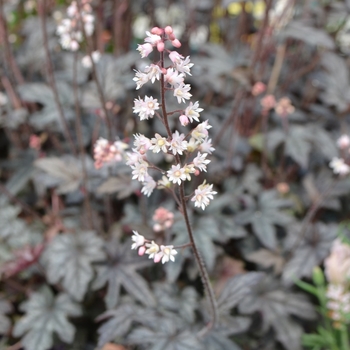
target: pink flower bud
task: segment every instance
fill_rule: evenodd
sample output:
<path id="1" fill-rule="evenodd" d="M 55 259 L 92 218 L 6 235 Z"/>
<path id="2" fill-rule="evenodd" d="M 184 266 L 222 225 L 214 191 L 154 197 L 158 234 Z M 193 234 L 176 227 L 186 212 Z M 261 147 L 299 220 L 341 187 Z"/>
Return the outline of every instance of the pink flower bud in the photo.
<path id="1" fill-rule="evenodd" d="M 154 259 L 154 263 L 157 263 L 161 261 L 159 260 L 161 260 L 163 256 L 163 252 L 158 252 L 160 253 L 155 254 Z"/>
<path id="2" fill-rule="evenodd" d="M 163 52 L 164 50 L 164 42 L 158 42 L 157 45 L 157 49 L 159 52 Z"/>
<path id="3" fill-rule="evenodd" d="M 177 39 L 176 38 L 174 34 L 173 33 L 168 35 L 169 40 L 173 41 Z"/>
<path id="4" fill-rule="evenodd" d="M 180 122 L 182 126 L 187 126 L 189 124 L 189 120 L 187 116 L 185 115 L 181 115 L 179 118 Z"/>
<path id="5" fill-rule="evenodd" d="M 172 45 L 177 48 L 181 47 L 181 44 L 179 40 L 177 39 L 176 39 L 172 41 Z"/>
<path id="6" fill-rule="evenodd" d="M 165 68 L 161 68 L 163 74 L 166 75 L 167 73 L 167 69 Z"/>
<path id="7" fill-rule="evenodd" d="M 167 35 L 169 35 L 173 33 L 173 28 L 170 26 L 166 26 L 164 30 Z"/>
<path id="8" fill-rule="evenodd" d="M 196 169 L 194 173 L 195 176 L 198 176 L 200 173 L 199 169 Z"/>
<path id="9" fill-rule="evenodd" d="M 146 247 L 145 246 L 141 246 L 138 251 L 138 255 L 141 256 L 143 256 L 146 250 Z"/>
<path id="10" fill-rule="evenodd" d="M 163 30 L 161 28 L 157 27 L 154 27 L 151 29 L 151 33 L 157 35 L 161 35 L 163 34 Z"/>

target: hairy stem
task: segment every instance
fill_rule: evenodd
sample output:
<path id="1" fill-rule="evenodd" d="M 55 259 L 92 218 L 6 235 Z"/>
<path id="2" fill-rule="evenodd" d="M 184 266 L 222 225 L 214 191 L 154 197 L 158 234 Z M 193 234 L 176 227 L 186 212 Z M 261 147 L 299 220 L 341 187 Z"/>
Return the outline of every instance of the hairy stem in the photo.
<path id="1" fill-rule="evenodd" d="M 182 182 L 180 186 L 180 199 L 181 207 L 189 237 L 196 261 L 197 265 L 199 269 L 201 278 L 205 291 L 206 296 L 209 300 L 211 308 L 211 314 L 212 318 L 209 324 L 205 327 L 199 332 L 199 336 L 203 336 L 211 329 L 215 326 L 217 319 L 218 314 L 216 300 L 214 291 L 210 281 L 209 275 L 202 258 L 198 248 L 195 242 L 193 233 L 188 214 L 185 193 L 184 182 Z M 165 90 L 164 75 L 162 74 L 160 79 L 161 101 L 161 106 L 163 115 L 163 119 L 165 127 L 167 131 L 168 137 L 171 138 L 172 134 L 169 124 L 168 119 L 168 115 L 166 110 L 165 97 Z M 160 62 L 161 68 L 164 68 L 164 52 L 160 52 Z M 177 165 L 182 163 L 178 154 L 175 158 Z"/>

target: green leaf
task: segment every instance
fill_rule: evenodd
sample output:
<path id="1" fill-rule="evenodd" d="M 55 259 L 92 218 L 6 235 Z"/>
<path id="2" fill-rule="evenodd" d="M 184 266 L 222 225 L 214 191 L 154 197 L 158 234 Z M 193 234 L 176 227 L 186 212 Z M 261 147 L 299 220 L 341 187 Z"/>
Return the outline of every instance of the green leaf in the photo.
<path id="1" fill-rule="evenodd" d="M 31 295 L 28 301 L 21 304 L 21 310 L 27 313 L 16 323 L 12 334 L 16 337 L 26 335 L 21 339 L 25 350 L 47 350 L 53 346 L 53 332 L 57 333 L 59 337 L 63 342 L 72 343 L 75 332 L 75 328 L 68 320 L 68 316 L 81 316 L 81 310 L 79 305 L 71 301 L 68 295 L 64 294 L 60 294 L 55 298 L 50 289 L 46 288 L 40 292 L 36 292 Z"/>
<path id="2" fill-rule="evenodd" d="M 89 283 L 92 279 L 94 275 L 94 271 L 92 265 L 93 262 L 100 261 L 105 259 L 105 254 L 103 250 L 103 241 L 93 231 L 82 231 L 75 233 L 68 233 L 57 236 L 54 239 L 48 246 L 44 253 L 44 260 L 46 263 L 47 276 L 50 283 L 56 283 L 61 281 L 62 285 L 69 294 L 78 301 L 82 300 L 86 292 Z"/>

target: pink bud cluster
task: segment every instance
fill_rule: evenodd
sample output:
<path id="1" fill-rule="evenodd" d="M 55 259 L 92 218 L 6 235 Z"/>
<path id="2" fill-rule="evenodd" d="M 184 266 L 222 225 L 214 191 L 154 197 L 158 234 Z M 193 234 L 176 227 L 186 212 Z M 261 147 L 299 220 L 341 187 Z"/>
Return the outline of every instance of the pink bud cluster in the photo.
<path id="1" fill-rule="evenodd" d="M 138 254 L 141 256 L 145 254 L 149 255 L 149 259 L 153 259 L 155 263 L 162 261 L 163 264 L 169 261 L 175 261 L 175 255 L 177 255 L 177 251 L 175 250 L 173 245 L 159 245 L 153 241 L 147 240 L 144 236 L 140 235 L 137 231 L 133 231 L 132 241 L 134 242 L 130 248 L 133 249 L 138 250 Z"/>
<path id="2" fill-rule="evenodd" d="M 350 139 L 348 135 L 344 134 L 337 139 L 337 145 L 343 157 L 334 157 L 329 164 L 329 165 L 332 169 L 334 173 L 339 175 L 344 176 L 350 173 L 349 159 L 350 147 Z"/>
<path id="3" fill-rule="evenodd" d="M 112 143 L 107 140 L 103 138 L 99 138 L 94 146 L 94 164 L 96 169 L 100 169 L 105 163 L 110 163 L 119 162 L 123 160 L 125 155 L 125 151 L 128 147 L 128 145 L 121 141 L 116 141 Z"/>
<path id="4" fill-rule="evenodd" d="M 158 183 L 158 188 L 171 188 L 175 185 L 180 185 L 185 181 L 191 181 L 192 177 L 207 171 L 207 166 L 211 161 L 206 157 L 214 151 L 208 131 L 211 127 L 208 120 L 200 122 L 200 114 L 203 110 L 199 105 L 199 101 L 187 103 L 188 105 L 164 116 L 160 112 L 165 113 L 157 99 L 145 95 L 145 99 L 139 98 L 134 100 L 133 112 L 139 116 L 140 120 L 146 120 L 156 117 L 160 119 L 166 127 L 169 114 L 175 118 L 177 114 L 180 124 L 184 127 L 188 127 L 192 123 L 196 122 L 196 126 L 189 132 L 185 133 L 178 130 L 171 132 L 167 127 L 167 136 L 155 133 L 154 137 L 149 138 L 144 135 L 138 134 L 134 135 L 134 146 L 131 153 L 127 154 L 127 163 L 132 169 L 132 178 L 143 183 L 142 192 L 149 196 L 157 185 L 150 173 L 150 169 L 156 169 L 161 171 L 163 175 L 162 179 Z M 171 27 L 163 28 L 156 27 L 146 33 L 145 44 L 139 45 L 137 50 L 140 51 L 141 57 L 147 57 L 156 47 L 163 57 L 165 52 L 169 58 L 170 66 L 165 66 L 163 61 L 145 67 L 144 71 L 135 71 L 136 90 L 140 89 L 143 85 L 150 82 L 161 81 L 166 91 L 170 92 L 180 105 L 187 102 L 192 96 L 190 92 L 191 86 L 185 83 L 185 77 L 191 74 L 192 63 L 189 56 L 185 58 L 176 51 L 166 49 L 165 43 L 170 42 L 176 48 L 182 45 L 176 38 Z M 212 190 L 212 186 L 204 183 L 195 190 L 192 200 L 196 206 L 204 210 L 216 192 Z M 165 170 L 160 169 L 151 163 L 149 155 L 151 152 L 161 154 L 168 158 L 172 158 L 175 164 L 171 165 L 169 169 Z"/>
<path id="5" fill-rule="evenodd" d="M 77 1 L 72 1 L 71 5 L 67 9 L 67 14 L 68 18 L 63 19 L 57 28 L 56 32 L 60 37 L 60 43 L 62 47 L 67 50 L 74 51 L 78 50 L 83 39 L 83 25 L 86 35 L 91 36 L 94 30 L 94 19 L 92 8 L 90 4 L 91 0 L 82 0 L 79 8 Z"/>

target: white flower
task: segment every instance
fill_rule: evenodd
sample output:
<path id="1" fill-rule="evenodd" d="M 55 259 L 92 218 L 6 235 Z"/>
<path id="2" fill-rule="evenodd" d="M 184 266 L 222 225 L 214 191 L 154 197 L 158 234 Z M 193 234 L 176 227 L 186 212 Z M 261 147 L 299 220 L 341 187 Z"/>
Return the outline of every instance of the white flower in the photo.
<path id="1" fill-rule="evenodd" d="M 169 181 L 171 181 L 175 184 L 176 182 L 179 186 L 181 184 L 181 180 L 184 181 L 185 181 L 187 176 L 185 173 L 185 169 L 180 167 L 180 163 L 175 166 L 173 164 L 171 169 L 167 171 L 167 176 L 168 174 Z"/>
<path id="2" fill-rule="evenodd" d="M 197 141 L 201 142 L 205 140 L 206 139 L 208 135 L 208 131 L 206 131 L 212 127 L 212 126 L 208 125 L 208 120 L 206 121 L 201 123 L 197 125 L 197 127 L 191 132 L 191 136 Z"/>
<path id="3" fill-rule="evenodd" d="M 157 184 L 151 176 L 147 175 L 145 178 L 145 181 L 143 182 L 143 186 L 140 192 L 149 197 L 152 193 L 154 189 L 155 189 Z"/>
<path id="4" fill-rule="evenodd" d="M 132 244 L 131 249 L 135 249 L 139 248 L 139 247 L 144 245 L 145 241 L 145 240 L 144 236 L 140 235 L 137 231 L 133 231 L 134 234 L 131 238 L 134 243 Z"/>
<path id="5" fill-rule="evenodd" d="M 162 150 L 165 153 L 167 153 L 167 146 L 169 146 L 169 142 L 163 137 L 157 133 L 156 133 L 154 138 L 151 139 L 152 145 L 149 149 L 153 151 L 153 153 L 158 153 Z"/>
<path id="6" fill-rule="evenodd" d="M 206 153 L 202 154 L 199 152 L 198 151 L 197 157 L 194 158 L 193 161 L 194 166 L 198 168 L 201 171 L 207 171 L 206 169 L 206 165 L 210 163 L 211 161 L 206 159 L 206 158 L 208 154 Z"/>
<path id="7" fill-rule="evenodd" d="M 341 149 L 345 149 L 349 147 L 350 145 L 350 140 L 349 136 L 344 134 L 340 137 L 339 138 L 337 141 L 337 146 Z"/>
<path id="8" fill-rule="evenodd" d="M 146 247 L 149 248 L 146 250 L 146 254 L 149 254 L 149 259 L 154 258 L 154 257 L 159 251 L 159 247 L 152 239 L 152 242 L 150 243 L 146 243 Z"/>
<path id="9" fill-rule="evenodd" d="M 204 110 L 201 108 L 199 108 L 199 102 L 197 101 L 194 105 L 191 101 L 190 103 L 188 107 L 187 107 L 185 111 L 185 115 L 189 118 L 190 122 L 193 122 L 193 120 L 199 122 L 199 119 L 197 119 L 201 116 L 198 114 Z"/>
<path id="10" fill-rule="evenodd" d="M 175 257 L 174 257 L 177 253 L 178 252 L 174 249 L 172 248 L 175 246 L 171 245 L 165 246 L 161 245 L 160 250 L 161 248 L 162 258 L 162 263 L 168 262 L 170 260 L 174 262 L 175 261 Z"/>
<path id="11" fill-rule="evenodd" d="M 158 187 L 159 189 L 168 188 L 172 185 L 171 184 L 169 180 L 166 176 L 162 176 L 162 179 L 160 180 L 158 180 Z"/>
<path id="12" fill-rule="evenodd" d="M 140 120 L 148 120 L 150 116 L 151 118 L 154 116 L 155 110 L 159 109 L 159 104 L 157 101 L 157 99 L 153 99 L 153 97 L 149 97 L 146 95 L 144 100 L 142 100 L 139 96 L 139 100 L 135 99 L 134 102 L 133 112 L 136 114 L 139 114 Z"/>
<path id="13" fill-rule="evenodd" d="M 161 68 L 158 65 L 152 64 L 150 66 L 146 66 L 146 67 L 144 70 L 144 71 L 147 75 L 149 80 L 153 83 L 154 83 L 156 79 L 159 80 L 161 80 L 160 79 L 162 72 Z"/>
<path id="14" fill-rule="evenodd" d="M 189 92 L 190 88 L 191 90 L 190 84 L 181 84 L 179 87 L 175 88 L 174 92 L 174 96 L 177 97 L 178 101 L 178 103 L 182 103 L 181 102 L 185 103 L 185 100 L 190 98 L 192 96 Z"/>
<path id="15" fill-rule="evenodd" d="M 158 35 L 152 34 L 148 31 L 146 31 L 146 35 L 149 36 L 143 40 L 147 43 L 149 43 L 154 46 L 155 45 L 159 42 L 161 41 L 161 37 Z"/>
<path id="16" fill-rule="evenodd" d="M 342 175 L 346 175 L 350 172 L 350 168 L 346 163 L 345 165 L 344 159 L 340 158 L 334 157 L 329 164 L 329 166 L 334 170 L 332 171 L 336 174 Z"/>
<path id="17" fill-rule="evenodd" d="M 145 154 L 147 150 L 151 147 L 151 140 L 142 134 L 135 134 L 133 135 L 135 139 L 134 141 L 134 145 L 136 148 L 137 152 L 138 152 L 141 154 Z"/>
<path id="18" fill-rule="evenodd" d="M 148 163 L 142 160 L 130 166 L 133 169 L 132 174 L 133 175 L 132 179 L 136 179 L 141 182 L 145 182 L 145 178 L 148 174 Z"/>
<path id="19" fill-rule="evenodd" d="M 92 66 L 92 64 L 91 59 L 89 55 L 87 55 L 82 58 L 82 65 L 86 68 L 91 68 Z M 97 63 L 99 60 L 101 56 L 100 52 L 99 51 L 95 51 L 91 54 L 93 61 L 93 62 Z"/>
<path id="20" fill-rule="evenodd" d="M 140 53 L 141 54 L 141 58 L 144 58 L 148 56 L 153 50 L 153 48 L 151 44 L 150 43 L 146 43 L 142 45 L 138 45 L 137 49 Z"/>
<path id="21" fill-rule="evenodd" d="M 205 210 L 205 208 L 213 198 L 213 194 L 214 195 L 218 193 L 212 190 L 213 185 L 206 184 L 205 180 L 195 191 L 194 197 L 190 200 L 195 202 L 195 207 L 199 207 L 203 210 Z"/>
<path id="22" fill-rule="evenodd" d="M 166 75 L 164 76 L 164 80 L 174 87 L 178 87 L 182 85 L 183 85 L 184 79 L 184 75 L 179 73 L 178 71 L 172 68 L 168 68 L 167 71 Z"/>
<path id="23" fill-rule="evenodd" d="M 135 77 L 133 79 L 136 83 L 137 85 L 136 90 L 140 89 L 143 85 L 149 81 L 149 79 L 148 75 L 139 71 L 135 70 Z"/>
<path id="24" fill-rule="evenodd" d="M 183 151 L 185 151 L 187 147 L 187 141 L 184 140 L 185 136 L 184 134 L 178 134 L 180 133 L 176 130 L 174 134 L 173 132 L 172 139 L 170 142 L 170 149 L 174 155 L 178 154 L 182 155 L 183 153 Z"/>
<path id="25" fill-rule="evenodd" d="M 142 161 L 143 161 L 143 156 L 135 149 L 133 149 L 133 153 L 129 152 L 126 152 L 126 160 L 127 158 L 126 164 L 130 166 L 134 165 Z"/>
<path id="26" fill-rule="evenodd" d="M 213 151 L 215 151 L 215 149 L 216 148 L 212 147 L 212 140 L 208 138 L 208 135 L 201 144 L 200 143 L 199 150 L 204 153 L 212 154 Z"/>

